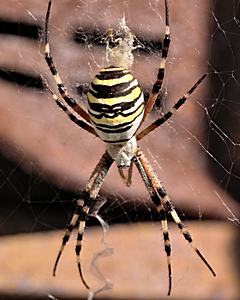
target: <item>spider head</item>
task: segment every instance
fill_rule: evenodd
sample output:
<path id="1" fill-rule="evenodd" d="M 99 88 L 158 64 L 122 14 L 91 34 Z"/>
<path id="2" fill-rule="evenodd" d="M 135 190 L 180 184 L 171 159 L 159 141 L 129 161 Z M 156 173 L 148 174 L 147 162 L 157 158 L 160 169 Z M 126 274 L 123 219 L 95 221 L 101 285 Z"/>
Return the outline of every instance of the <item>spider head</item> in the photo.
<path id="1" fill-rule="evenodd" d="M 130 165 L 132 159 L 135 155 L 137 151 L 137 142 L 135 137 L 134 135 L 131 139 L 126 142 L 122 143 L 107 143 L 107 150 L 110 155 L 114 160 L 118 167 L 124 168 L 128 168 Z"/>

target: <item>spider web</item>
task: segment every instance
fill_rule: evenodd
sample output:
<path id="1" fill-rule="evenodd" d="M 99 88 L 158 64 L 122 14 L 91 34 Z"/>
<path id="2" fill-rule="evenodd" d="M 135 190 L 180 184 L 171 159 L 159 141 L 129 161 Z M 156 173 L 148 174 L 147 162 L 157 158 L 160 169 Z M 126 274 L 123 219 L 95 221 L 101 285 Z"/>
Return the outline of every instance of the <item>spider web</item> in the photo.
<path id="1" fill-rule="evenodd" d="M 147 123 L 155 119 L 168 110 L 197 80 L 206 71 L 208 77 L 191 97 L 189 101 L 167 124 L 153 132 L 140 143 L 183 219 L 206 220 L 222 220 L 229 224 L 239 225 L 239 188 L 240 178 L 239 151 L 240 147 L 239 130 L 240 57 L 238 52 L 240 31 L 239 1 L 190 1 L 169 1 L 170 13 L 171 43 L 162 92 Z M 42 30 L 48 1 L 13 0 L 0 2 L 1 56 L 0 60 L 1 98 L 0 140 L 1 160 L 0 194 L 1 204 L 0 222 L 2 235 L 12 235 L 25 232 L 30 235 L 39 232 L 61 229 L 66 225 L 74 208 L 74 200 L 83 189 L 89 177 L 105 148 L 101 141 L 73 125 L 56 106 L 43 86 L 40 75 L 47 79 L 52 88 L 57 90 L 44 60 Z M 155 78 L 161 54 L 161 41 L 164 36 L 164 2 L 159 0 L 139 1 L 138 6 L 135 1 L 126 0 L 121 2 L 113 0 L 97 1 L 64 0 L 59 3 L 54 0 L 50 24 L 50 41 L 54 59 L 62 79 L 69 91 L 84 107 L 86 103 L 86 92 L 88 84 L 101 67 L 106 66 L 106 34 L 109 28 L 118 28 L 120 20 L 124 18 L 135 37 L 132 70 L 147 95 L 150 91 Z M 138 224 L 148 221 L 153 227 L 158 216 L 135 169 L 132 188 L 125 187 L 114 166 L 110 170 L 101 191 L 97 208 L 93 209 L 94 218 L 89 218 L 88 227 L 102 223 L 104 230 L 103 242 L 93 255 L 92 265 L 98 278 L 106 282 L 103 288 L 112 288 L 99 266 L 104 256 L 112 253 L 111 245 L 106 246 L 107 224 Z"/>

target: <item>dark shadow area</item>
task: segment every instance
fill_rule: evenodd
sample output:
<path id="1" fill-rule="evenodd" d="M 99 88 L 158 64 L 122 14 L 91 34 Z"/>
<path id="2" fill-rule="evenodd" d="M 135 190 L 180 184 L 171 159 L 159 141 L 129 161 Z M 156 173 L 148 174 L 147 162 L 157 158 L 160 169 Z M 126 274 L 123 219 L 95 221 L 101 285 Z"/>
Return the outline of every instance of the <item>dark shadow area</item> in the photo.
<path id="1" fill-rule="evenodd" d="M 14 22 L 10 20 L 8 20 L 0 19 L 0 34 L 15 35 L 19 37 L 26 37 L 32 39 L 38 40 L 39 36 L 40 29 L 37 25 L 23 22 Z"/>
<path id="2" fill-rule="evenodd" d="M 1 201 L 0 222 L 0 235 L 43 231 L 64 228 L 74 210 L 76 201 L 82 195 L 77 195 L 69 191 L 63 190 L 55 186 L 40 175 L 33 173 L 28 174 L 23 171 L 20 165 L 13 162 L 0 155 L 0 197 Z M 109 197 L 101 193 L 96 203 L 93 203 L 92 208 L 100 203 L 106 202 L 100 209 L 99 213 L 106 222 L 110 224 L 121 223 L 126 223 L 152 221 L 159 221 L 159 216 L 155 209 L 151 209 L 145 204 L 139 201 L 124 201 Z M 184 215 L 180 211 L 179 213 L 183 220 L 187 215 L 187 220 L 196 219 L 194 212 L 184 210 Z M 93 217 L 89 217 L 87 221 L 87 226 L 99 225 L 98 221 Z M 204 220 L 208 219 L 207 212 L 204 216 Z"/>
<path id="3" fill-rule="evenodd" d="M 70 211 L 71 202 L 73 197 L 71 193 L 65 192 L 55 187 L 42 178 L 42 177 L 35 174 L 26 174 L 21 168 L 21 166 L 9 160 L 2 156 L 0 156 L 0 197 L 2 205 L 1 204 L 0 219 L 0 231 L 1 235 L 25 232 L 48 230 L 64 226 L 62 222 L 67 222 L 68 211 Z"/>
<path id="4" fill-rule="evenodd" d="M 2 79 L 15 85 L 18 85 L 23 86 L 27 88 L 30 88 L 43 89 L 43 83 L 41 78 L 39 77 L 41 76 L 36 76 L 20 72 L 11 70 L 4 67 L 4 68 L 0 66 L 0 79 Z"/>
<path id="5" fill-rule="evenodd" d="M 41 28 L 35 24 L 18 21 L 19 22 L 14 22 L 10 20 L 0 19 L 0 34 L 5 35 L 13 35 L 19 38 L 23 37 L 26 38 L 32 39 L 38 42 L 40 36 Z M 43 89 L 43 85 L 40 76 L 35 76 L 31 74 L 28 74 L 8 68 L 4 66 L 0 66 L 0 79 L 13 83 L 15 85 L 20 85 L 26 87 L 39 89 Z"/>
<path id="6" fill-rule="evenodd" d="M 238 202 L 240 202 L 239 173 L 240 175 L 240 150 L 239 146 L 240 138 L 239 130 L 240 126 L 240 104 L 239 100 L 240 92 L 240 54 L 239 50 L 240 44 L 240 35 L 239 26 L 240 12 L 237 1 L 232 0 L 228 1 L 218 1 L 214 2 L 213 12 L 216 17 L 212 31 L 214 33 L 210 61 L 210 69 L 213 73 L 210 77 L 211 86 L 208 109 L 212 122 L 208 128 L 207 134 L 209 141 L 209 150 L 220 163 L 222 167 L 217 164 L 211 159 L 208 160 L 209 171 L 212 176 L 222 187 L 228 193 Z M 236 256 L 233 261 L 236 262 L 235 267 L 240 279 L 240 265 L 239 261 L 240 247 L 240 236 L 239 229 L 231 249 L 231 253 Z M 230 170 L 229 175 L 225 171 Z M 239 295 L 240 293 L 240 285 L 239 287 Z M 225 134 L 223 139 L 223 133 Z"/>
<path id="7" fill-rule="evenodd" d="M 107 33 L 107 28 L 106 30 L 102 29 L 90 28 L 76 27 L 78 28 L 74 30 L 73 36 L 73 40 L 77 43 L 82 45 L 85 47 L 106 47 Z M 161 42 L 157 40 L 147 39 L 140 36 L 136 36 L 135 38 L 134 45 L 135 49 L 134 51 L 135 53 L 148 54 L 153 54 L 160 55 L 162 47 L 162 43 Z M 112 42 L 110 42 L 110 47 L 112 47 L 116 46 L 116 44 Z M 117 34 L 114 38 L 116 39 L 118 38 Z"/>
<path id="8" fill-rule="evenodd" d="M 240 137 L 239 133 L 240 123 L 240 104 L 239 100 L 240 92 L 240 51 L 239 53 L 240 41 L 239 24 L 237 21 L 240 17 L 240 11 L 235 6 L 237 1 L 232 0 L 228 1 L 214 1 L 213 12 L 217 19 L 213 21 L 213 27 L 210 31 L 214 33 L 211 51 L 210 64 L 210 77 L 211 87 L 208 108 L 211 120 L 211 124 L 207 128 L 206 136 L 209 141 L 209 150 L 220 163 L 222 167 L 218 165 L 211 157 L 208 161 L 210 171 L 213 177 L 236 201 L 240 201 L 239 177 L 240 169 L 240 152 L 239 147 Z M 229 169 L 229 174 L 225 171 Z M 233 11 L 235 15 L 233 19 Z M 223 139 L 223 133 L 225 134 Z"/>

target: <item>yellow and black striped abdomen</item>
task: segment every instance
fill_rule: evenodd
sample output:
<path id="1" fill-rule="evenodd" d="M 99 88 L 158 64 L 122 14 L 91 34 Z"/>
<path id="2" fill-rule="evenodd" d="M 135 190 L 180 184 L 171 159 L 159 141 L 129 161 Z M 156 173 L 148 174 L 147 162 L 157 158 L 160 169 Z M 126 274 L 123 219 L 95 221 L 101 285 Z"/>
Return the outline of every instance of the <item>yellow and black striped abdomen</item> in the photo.
<path id="1" fill-rule="evenodd" d="M 112 143 L 128 141 L 134 135 L 140 124 L 143 116 L 144 108 L 144 101 L 143 94 L 139 86 L 138 82 L 129 71 L 123 68 L 115 67 L 109 67 L 101 70 L 95 77 L 91 84 L 89 91 L 87 95 L 88 99 L 88 112 L 96 132 L 100 138 L 106 142 Z"/>

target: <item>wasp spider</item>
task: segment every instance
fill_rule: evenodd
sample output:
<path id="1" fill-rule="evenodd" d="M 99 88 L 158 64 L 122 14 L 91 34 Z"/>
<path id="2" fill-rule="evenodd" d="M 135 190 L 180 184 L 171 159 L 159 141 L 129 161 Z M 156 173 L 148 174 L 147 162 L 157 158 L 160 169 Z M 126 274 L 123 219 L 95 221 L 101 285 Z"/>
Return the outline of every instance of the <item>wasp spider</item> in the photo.
<path id="1" fill-rule="evenodd" d="M 180 219 L 169 196 L 157 177 L 144 154 L 137 144 L 138 141 L 164 123 L 182 106 L 206 76 L 205 74 L 191 87 L 189 91 L 180 98 L 170 110 L 144 129 L 139 131 L 140 127 L 151 111 L 161 89 L 170 41 L 168 2 L 165 0 L 165 34 L 157 77 L 149 97 L 145 105 L 143 94 L 137 80 L 128 69 L 118 65 L 111 65 L 100 70 L 93 80 L 87 93 L 88 105 L 88 112 L 81 108 L 68 93 L 56 69 L 50 51 L 48 31 L 48 27 L 51 5 L 51 0 L 49 0 L 45 23 L 45 58 L 63 100 L 59 100 L 57 96 L 50 90 L 56 103 L 68 116 L 75 124 L 104 141 L 106 145 L 106 150 L 94 170 L 83 192 L 82 196 L 77 202 L 75 211 L 66 229 L 59 252 L 57 256 L 53 271 L 54 277 L 60 257 L 74 227 L 79 224 L 75 251 L 77 259 L 77 263 L 81 279 L 86 288 L 90 289 L 84 278 L 81 269 L 80 255 L 85 224 L 89 211 L 89 206 L 96 198 L 111 165 L 115 162 L 118 168 L 120 176 L 124 179 L 126 184 L 130 186 L 133 165 L 135 164 L 149 193 L 152 201 L 158 211 L 163 233 L 165 250 L 167 258 L 169 283 L 168 295 L 170 295 L 172 283 L 171 257 L 171 248 L 168 230 L 167 216 L 171 216 L 177 225 L 183 236 L 215 277 L 215 272 L 194 244 L 191 236 Z M 82 119 L 78 118 L 68 110 L 69 105 Z M 127 176 L 122 170 L 128 169 Z"/>

